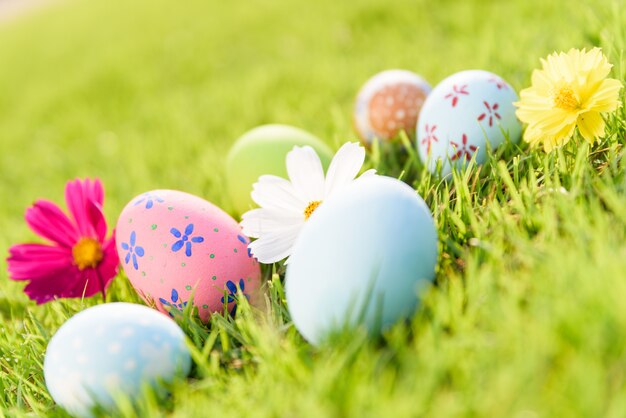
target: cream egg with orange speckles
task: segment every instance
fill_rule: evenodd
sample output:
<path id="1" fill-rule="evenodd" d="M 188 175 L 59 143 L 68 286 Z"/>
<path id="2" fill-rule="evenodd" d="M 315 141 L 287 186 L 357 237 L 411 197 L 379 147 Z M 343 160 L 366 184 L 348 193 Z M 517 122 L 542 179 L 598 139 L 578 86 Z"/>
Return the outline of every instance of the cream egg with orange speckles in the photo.
<path id="1" fill-rule="evenodd" d="M 395 70 L 387 70 L 377 74 L 368 80 L 358 93 L 354 108 L 354 125 L 363 143 L 368 146 L 377 138 L 383 141 L 389 141 L 394 138 L 403 130 L 411 137 L 413 137 L 422 105 L 431 90 L 430 85 L 420 76 L 410 71 L 397 69 Z"/>

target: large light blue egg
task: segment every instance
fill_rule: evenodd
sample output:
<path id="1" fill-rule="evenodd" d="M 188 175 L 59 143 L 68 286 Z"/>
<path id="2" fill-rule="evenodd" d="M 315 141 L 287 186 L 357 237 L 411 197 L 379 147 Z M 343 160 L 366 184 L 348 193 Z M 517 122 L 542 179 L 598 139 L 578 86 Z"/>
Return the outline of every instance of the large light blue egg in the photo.
<path id="1" fill-rule="evenodd" d="M 356 181 L 341 194 L 333 196 L 321 204 L 305 224 L 295 244 L 288 264 L 286 276 L 286 294 L 289 312 L 296 327 L 309 342 L 317 345 L 333 331 L 363 323 L 371 332 L 377 332 L 410 315 L 418 304 L 421 287 L 433 281 L 438 254 L 438 238 L 432 215 L 421 197 L 411 187 L 396 179 L 380 176 L 376 176 Z"/>
<path id="2" fill-rule="evenodd" d="M 142 305 L 123 303 L 109 303 L 95 306 L 78 313 L 61 326 L 48 345 L 45 357 L 44 370 L 46 385 L 55 402 L 75 416 L 88 417 L 96 404 L 106 408 L 115 407 L 114 399 L 121 394 L 135 399 L 146 385 L 159 389 L 160 382 L 172 381 L 176 376 L 186 376 L 190 370 L 191 358 L 184 340 L 184 334 L 174 321 L 161 313 Z"/>

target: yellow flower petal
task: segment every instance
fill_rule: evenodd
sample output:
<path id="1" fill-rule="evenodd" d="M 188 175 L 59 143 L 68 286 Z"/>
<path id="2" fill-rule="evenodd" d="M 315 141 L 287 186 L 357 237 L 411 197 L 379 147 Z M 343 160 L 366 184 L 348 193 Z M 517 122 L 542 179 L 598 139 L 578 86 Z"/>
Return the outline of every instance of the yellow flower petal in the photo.
<path id="1" fill-rule="evenodd" d="M 584 138 L 591 143 L 604 132 L 604 124 L 600 113 L 615 110 L 619 104 L 620 81 L 606 78 L 612 67 L 599 47 L 588 50 L 571 49 L 566 53 L 554 53 L 541 60 L 542 69 L 533 71 L 531 86 L 520 92 L 520 100 L 513 104 L 517 107 L 516 115 L 521 121 L 528 124 L 523 139 L 534 146 L 541 144 L 547 152 L 564 145 L 572 138 L 577 125 Z"/>
<path id="2" fill-rule="evenodd" d="M 600 48 L 594 48 L 590 51 L 589 51 L 581 62 L 581 73 L 586 76 L 584 84 L 592 86 L 600 82 L 607 77 L 612 67 L 606 58 L 602 53 Z"/>
<path id="3" fill-rule="evenodd" d="M 603 135 L 605 130 L 605 123 L 601 116 L 599 112 L 588 112 L 581 114 L 578 118 L 577 124 L 580 133 L 586 141 L 587 141 L 591 144 L 593 144 L 597 138 Z"/>
<path id="4" fill-rule="evenodd" d="M 592 111 L 601 112 L 609 112 L 615 110 L 619 105 L 619 93 L 622 87 L 622 83 L 618 80 L 614 79 L 605 79 L 600 84 L 597 89 L 585 104 L 585 108 Z"/>
<path id="5" fill-rule="evenodd" d="M 554 84 L 552 80 L 545 71 L 537 69 L 533 71 L 531 78 L 532 88 L 541 91 L 548 91 L 552 88 Z"/>
<path id="6" fill-rule="evenodd" d="M 542 130 L 546 136 L 559 136 L 559 133 L 564 130 L 571 130 L 573 126 L 575 126 L 578 115 L 576 112 L 571 112 L 561 109 L 551 109 L 546 111 L 538 118 L 534 122 L 535 128 Z"/>
<path id="7" fill-rule="evenodd" d="M 533 147 L 538 145 L 542 142 L 541 131 L 538 130 L 531 126 L 528 126 L 524 133 L 523 138 L 523 139 Z"/>

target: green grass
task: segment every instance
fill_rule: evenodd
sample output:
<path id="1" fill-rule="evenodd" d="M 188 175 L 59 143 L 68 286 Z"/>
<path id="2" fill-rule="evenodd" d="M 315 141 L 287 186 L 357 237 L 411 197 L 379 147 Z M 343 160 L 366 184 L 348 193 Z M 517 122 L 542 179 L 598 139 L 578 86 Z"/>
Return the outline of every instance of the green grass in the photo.
<path id="1" fill-rule="evenodd" d="M 498 72 L 518 90 L 526 86 L 539 58 L 555 50 L 599 45 L 615 65 L 613 77 L 625 80 L 626 7 L 622 1 L 451 1 L 368 0 L 359 2 L 254 0 L 245 2 L 138 0 L 68 0 L 0 28 L 0 253 L 5 255 L 10 244 L 36 239 L 23 223 L 23 211 L 38 196 L 61 202 L 65 181 L 76 176 L 99 176 L 107 189 L 106 213 L 111 225 L 129 198 L 152 188 L 174 188 L 200 195 L 229 210 L 223 187 L 222 161 L 231 143 L 243 132 L 261 123 L 289 123 L 308 130 L 335 146 L 354 137 L 350 122 L 353 96 L 365 79 L 384 68 L 411 68 L 435 84 L 450 73 L 471 67 Z M 626 114 L 622 109 L 608 120 L 607 136 L 596 147 L 570 145 L 553 155 L 514 146 L 501 147 L 482 168 L 471 167 L 447 183 L 426 174 L 414 157 L 399 162 L 388 154 L 374 155 L 368 162 L 382 173 L 401 176 L 416 188 L 431 207 L 439 230 L 441 254 L 436 281 L 413 318 L 374 340 L 357 330 L 316 349 L 304 342 L 288 319 L 281 276 L 269 274 L 267 308 L 253 312 L 243 309 L 235 321 L 216 315 L 208 328 L 186 317 L 181 322 L 193 343 L 196 366 L 190 378 L 174 386 L 172 398 L 160 403 L 148 394 L 135 409 L 122 401 L 122 416 L 381 417 L 426 416 L 439 417 L 478 416 L 527 418 L 549 416 L 626 416 L 626 177 L 621 163 L 626 133 Z M 60 301 L 37 307 L 21 293 L 22 284 L 9 281 L 3 260 L 0 275 L 0 416 L 65 416 L 47 394 L 41 369 L 47 340 L 70 315 L 102 300 Z M 139 301 L 124 278 L 117 278 L 107 300 Z"/>

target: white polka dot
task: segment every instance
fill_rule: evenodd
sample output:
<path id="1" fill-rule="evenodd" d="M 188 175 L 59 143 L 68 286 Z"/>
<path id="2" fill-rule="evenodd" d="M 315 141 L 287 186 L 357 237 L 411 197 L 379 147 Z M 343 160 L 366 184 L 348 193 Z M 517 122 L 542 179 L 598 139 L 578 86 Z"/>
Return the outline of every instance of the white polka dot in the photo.
<path id="1" fill-rule="evenodd" d="M 72 341 L 72 347 L 76 349 L 78 349 L 82 347 L 82 338 L 77 336 Z"/>
<path id="2" fill-rule="evenodd" d="M 153 334 L 152 339 L 155 341 L 160 341 L 162 338 L 160 334 Z"/>
<path id="3" fill-rule="evenodd" d="M 404 118 L 406 114 L 404 110 L 402 109 L 400 109 L 396 111 L 395 115 L 398 120 L 400 120 Z"/>
<path id="4" fill-rule="evenodd" d="M 387 96 L 387 97 L 385 101 L 386 105 L 388 106 L 392 106 L 394 103 L 394 98 L 391 96 Z"/>
<path id="5" fill-rule="evenodd" d="M 127 370 L 134 370 L 136 367 L 136 362 L 132 359 L 128 359 L 124 364 L 124 369 Z"/>
<path id="6" fill-rule="evenodd" d="M 122 347 L 120 343 L 114 342 L 115 343 L 110 344 L 108 348 L 108 351 L 111 353 L 115 354 L 120 352 Z"/>
<path id="7" fill-rule="evenodd" d="M 132 327 L 126 327 L 121 330 L 120 335 L 123 337 L 128 337 L 133 335 L 134 333 L 134 331 Z"/>
<path id="8" fill-rule="evenodd" d="M 395 129 L 397 125 L 396 124 L 394 121 L 388 121 L 387 126 L 390 129 Z"/>

